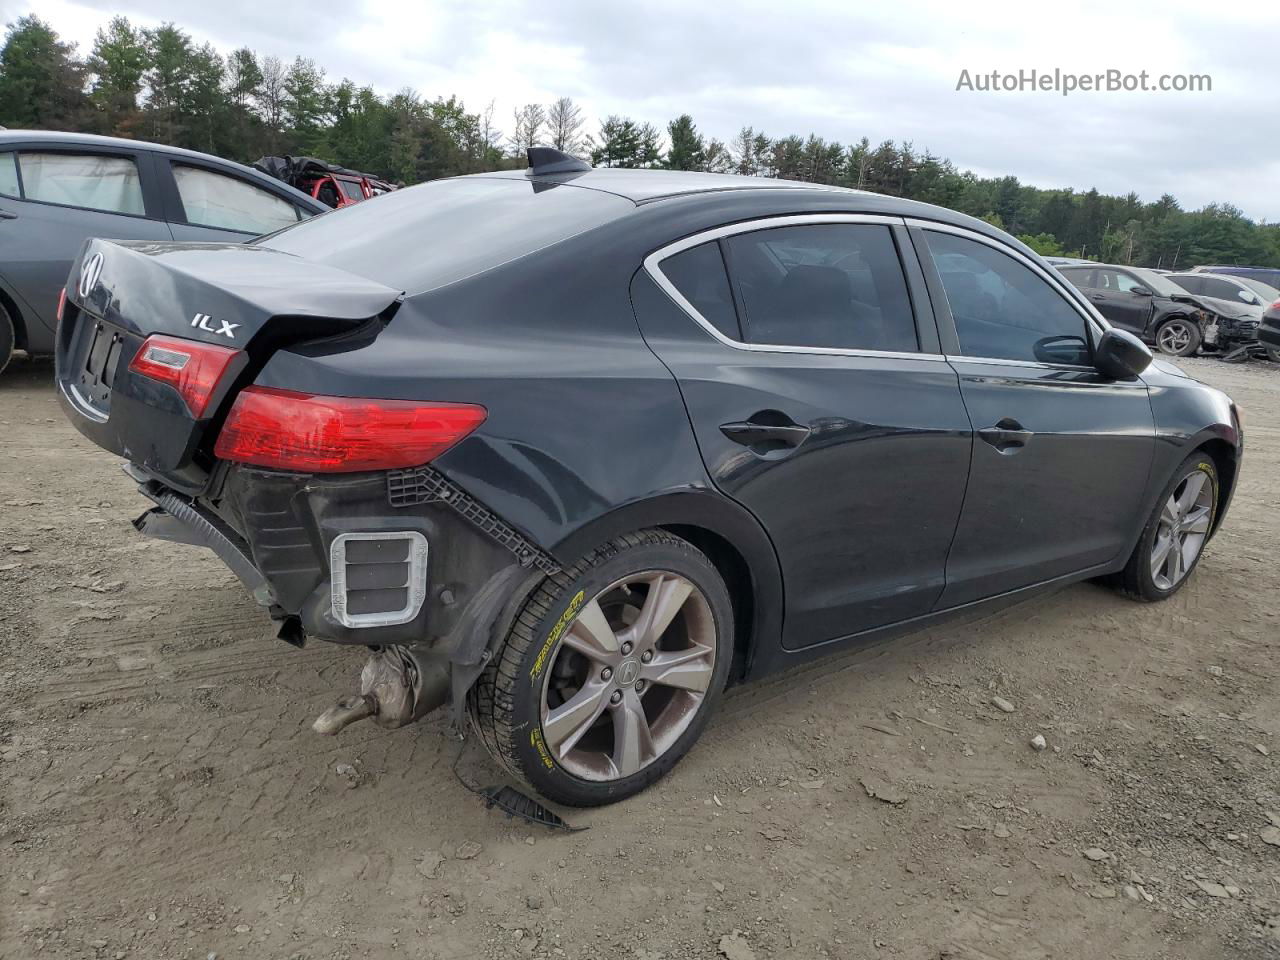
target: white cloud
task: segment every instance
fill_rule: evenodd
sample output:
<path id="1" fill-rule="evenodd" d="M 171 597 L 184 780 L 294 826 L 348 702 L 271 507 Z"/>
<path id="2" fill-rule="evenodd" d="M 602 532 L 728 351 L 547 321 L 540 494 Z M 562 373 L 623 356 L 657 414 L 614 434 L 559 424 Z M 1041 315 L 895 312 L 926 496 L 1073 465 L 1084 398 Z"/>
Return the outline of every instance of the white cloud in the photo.
<path id="1" fill-rule="evenodd" d="M 244 44 L 263 54 L 312 56 L 335 79 L 345 76 L 388 93 L 409 85 L 426 96 L 457 94 L 476 112 L 495 100 L 498 121 L 507 123 L 516 104 L 572 95 L 595 120 L 615 112 L 660 124 L 689 111 L 704 132 L 727 140 L 745 124 L 775 135 L 815 133 L 833 140 L 908 140 L 983 174 L 1014 174 L 1027 183 L 1120 193 L 1134 190 L 1147 201 L 1171 192 L 1189 208 L 1220 200 L 1237 204 L 1253 217 L 1280 219 L 1280 131 L 1275 128 L 1274 38 L 1280 34 L 1280 7 L 1274 4 L 1205 5 L 1197 1 L 1028 5 L 1025 0 L 943 5 L 913 0 L 884 5 L 746 0 L 728 6 L 654 0 L 641 4 L 441 0 L 413 5 L 327 0 L 188 2 L 184 0 L 119 0 L 113 11 L 150 26 L 167 19 L 225 51 Z M 1207 73 L 1214 79 L 1212 93 L 973 93 L 954 90 L 961 69 L 1014 71 L 1032 67 L 1042 70 Z M 74 0 L 42 0 L 38 12 L 85 51 L 108 14 Z"/>

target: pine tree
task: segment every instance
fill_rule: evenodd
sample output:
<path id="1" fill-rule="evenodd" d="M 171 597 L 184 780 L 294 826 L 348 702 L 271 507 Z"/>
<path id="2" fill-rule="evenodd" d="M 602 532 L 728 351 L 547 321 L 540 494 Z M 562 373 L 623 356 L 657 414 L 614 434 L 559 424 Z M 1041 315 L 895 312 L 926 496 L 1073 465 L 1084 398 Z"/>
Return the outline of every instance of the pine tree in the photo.
<path id="1" fill-rule="evenodd" d="M 56 33 L 35 15 L 27 15 L 9 25 L 4 45 L 0 52 L 0 125 L 15 127 L 65 129 L 78 129 L 89 120 L 89 102 L 84 92 L 85 66 L 75 58 L 75 46 L 59 40 Z"/>
<path id="2" fill-rule="evenodd" d="M 105 28 L 99 28 L 87 67 L 94 76 L 91 98 L 101 118 L 100 129 L 109 134 L 129 136 L 134 133 L 140 121 L 138 97 L 141 91 L 144 77 L 150 65 L 150 58 L 142 31 L 134 28 L 126 17 L 116 15 Z"/>
<path id="3" fill-rule="evenodd" d="M 684 114 L 668 124 L 668 135 L 670 144 L 664 164 L 666 168 L 676 170 L 701 171 L 706 169 L 706 146 L 702 137 L 697 131 L 692 118 L 689 114 Z"/>

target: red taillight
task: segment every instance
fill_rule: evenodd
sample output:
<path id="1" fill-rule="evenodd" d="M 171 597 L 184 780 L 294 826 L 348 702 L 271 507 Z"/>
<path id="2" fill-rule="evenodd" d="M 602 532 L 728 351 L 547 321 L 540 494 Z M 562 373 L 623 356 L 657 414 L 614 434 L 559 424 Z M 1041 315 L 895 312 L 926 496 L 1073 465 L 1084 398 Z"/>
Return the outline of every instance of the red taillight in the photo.
<path id="1" fill-rule="evenodd" d="M 1268 311 L 1280 311 L 1280 299 L 1278 299 L 1272 303 L 1268 309 Z"/>
<path id="2" fill-rule="evenodd" d="M 56 321 L 60 324 L 63 318 L 66 301 L 66 292 L 65 288 L 59 289 L 59 296 L 56 311 Z"/>
<path id="3" fill-rule="evenodd" d="M 482 406 L 457 403 L 420 403 L 409 401 L 321 396 L 251 385 L 238 395 L 214 448 L 218 458 L 261 466 L 309 472 L 345 472 L 412 467 L 427 463 L 473 431 L 488 415 Z"/>
<path id="4" fill-rule="evenodd" d="M 129 371 L 176 388 L 194 418 L 199 419 L 203 417 L 216 388 L 234 361 L 244 355 L 235 349 L 161 335 L 152 335 L 144 342 L 130 364 Z"/>

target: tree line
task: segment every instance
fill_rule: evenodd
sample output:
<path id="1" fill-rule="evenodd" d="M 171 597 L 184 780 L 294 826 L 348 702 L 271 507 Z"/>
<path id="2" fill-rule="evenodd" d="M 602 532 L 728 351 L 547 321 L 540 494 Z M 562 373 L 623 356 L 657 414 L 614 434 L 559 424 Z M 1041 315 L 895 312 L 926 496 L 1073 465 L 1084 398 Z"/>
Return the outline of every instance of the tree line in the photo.
<path id="1" fill-rule="evenodd" d="M 27 15 L 9 24 L 0 54 L 0 124 L 13 128 L 61 129 L 142 139 L 204 151 L 248 163 L 268 154 L 311 155 L 407 185 L 437 177 L 521 167 L 528 146 L 546 145 L 589 158 L 595 166 L 678 169 L 785 178 L 856 188 L 938 204 L 988 220 L 1017 235 L 1039 252 L 1174 269 L 1217 262 L 1280 266 L 1280 224 L 1255 223 L 1227 202 L 1188 212 L 1169 193 L 1145 203 L 1133 191 L 1122 197 L 1071 189 L 1043 189 L 1021 183 L 1016 176 L 980 177 L 910 142 L 831 142 L 815 134 L 774 137 L 747 125 L 728 143 L 702 135 L 689 114 L 676 117 L 664 127 L 613 114 L 588 133 L 585 112 L 569 98 L 519 106 L 505 126 L 497 121 L 493 105 L 473 113 L 455 96 L 428 98 L 408 86 L 388 96 L 344 78 L 334 83 L 313 59 L 297 56 L 290 63 L 243 48 L 225 54 L 170 23 L 145 29 L 118 15 L 99 29 L 86 57 L 35 15 Z"/>

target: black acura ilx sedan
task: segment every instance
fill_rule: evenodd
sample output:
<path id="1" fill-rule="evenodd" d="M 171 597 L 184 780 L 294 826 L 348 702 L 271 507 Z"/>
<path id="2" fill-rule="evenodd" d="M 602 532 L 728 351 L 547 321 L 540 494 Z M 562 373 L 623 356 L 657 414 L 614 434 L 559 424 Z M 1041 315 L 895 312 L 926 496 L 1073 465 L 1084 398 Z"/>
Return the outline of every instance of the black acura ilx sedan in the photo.
<path id="1" fill-rule="evenodd" d="M 315 721 L 328 734 L 366 716 L 394 728 L 444 706 L 460 729 L 468 720 L 509 773 L 556 801 L 589 806 L 630 796 L 666 773 L 699 737 L 725 688 L 836 650 L 1087 578 L 1106 578 L 1137 600 L 1163 600 L 1183 586 L 1224 515 L 1241 465 L 1240 416 L 1229 398 L 1158 360 L 1132 335 L 1111 328 L 1069 283 L 1021 243 L 984 223 L 937 207 L 861 192 L 734 176 L 595 169 L 552 150 L 532 150 L 530 169 L 427 182 L 242 244 L 87 242 L 71 271 L 58 333 L 57 380 L 64 411 L 82 433 L 119 457 L 153 507 L 134 523 L 142 533 L 214 548 L 295 645 L 310 638 L 370 648 L 360 694 L 342 699 Z"/>

